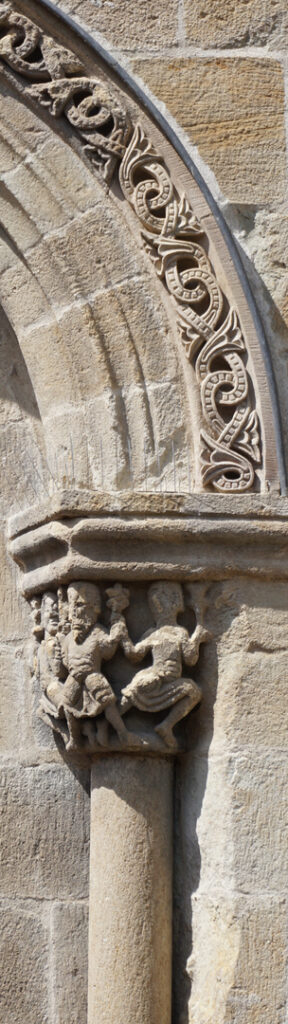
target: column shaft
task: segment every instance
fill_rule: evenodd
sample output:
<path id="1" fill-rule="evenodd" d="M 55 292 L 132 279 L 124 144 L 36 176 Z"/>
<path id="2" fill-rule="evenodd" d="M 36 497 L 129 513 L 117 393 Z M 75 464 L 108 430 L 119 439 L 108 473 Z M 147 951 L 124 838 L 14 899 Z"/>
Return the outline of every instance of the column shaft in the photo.
<path id="1" fill-rule="evenodd" d="M 138 758 L 124 754 L 101 758 L 92 766 L 91 809 L 89 968 L 88 1024 L 171 1024 L 172 873 L 172 837 L 173 765 L 165 759 Z"/>

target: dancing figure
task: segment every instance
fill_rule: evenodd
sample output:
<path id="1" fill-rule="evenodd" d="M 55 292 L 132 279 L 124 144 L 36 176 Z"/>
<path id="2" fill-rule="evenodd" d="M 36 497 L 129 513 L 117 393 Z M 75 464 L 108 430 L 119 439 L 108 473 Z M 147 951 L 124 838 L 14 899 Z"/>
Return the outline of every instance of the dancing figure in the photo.
<path id="1" fill-rule="evenodd" d="M 182 658 L 189 667 L 198 662 L 200 644 L 208 639 L 209 634 L 202 624 L 197 624 L 194 632 L 191 637 L 185 628 L 179 625 L 177 621 L 178 614 L 184 610 L 182 587 L 179 583 L 167 582 L 159 582 L 151 585 L 148 594 L 149 605 L 156 625 L 146 632 L 135 646 L 127 634 L 121 641 L 126 656 L 133 662 L 141 661 L 147 654 L 152 653 L 153 665 L 137 672 L 131 682 L 123 689 L 120 706 L 122 716 L 133 706 L 142 711 L 156 713 L 169 708 L 168 714 L 156 728 L 156 732 L 170 749 L 177 749 L 177 741 L 173 731 L 174 726 L 182 719 L 200 702 L 202 694 L 200 689 L 193 679 L 182 677 Z"/>

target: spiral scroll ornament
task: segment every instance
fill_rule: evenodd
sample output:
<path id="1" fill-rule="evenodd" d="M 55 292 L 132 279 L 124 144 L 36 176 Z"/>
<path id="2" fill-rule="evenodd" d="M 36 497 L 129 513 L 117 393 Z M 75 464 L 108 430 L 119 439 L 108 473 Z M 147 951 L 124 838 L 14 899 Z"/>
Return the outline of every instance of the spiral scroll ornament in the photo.
<path id="1" fill-rule="evenodd" d="M 28 96 L 48 109 L 54 118 L 66 118 L 82 143 L 84 151 L 97 170 L 101 172 L 105 181 L 110 182 L 117 163 L 123 157 L 126 145 L 131 133 L 130 121 L 126 113 L 112 97 L 104 82 L 86 76 L 82 63 L 74 53 L 59 45 L 28 18 L 18 13 L 10 2 L 4 3 L 0 1 L 0 58 L 11 70 L 31 83 L 26 90 Z"/>
<path id="2" fill-rule="evenodd" d="M 178 328 L 187 359 L 193 365 L 199 386 L 203 416 L 200 459 L 203 484 L 222 492 L 246 491 L 252 487 L 256 468 L 261 462 L 259 427 L 251 381 L 245 366 L 247 352 L 237 313 L 229 307 L 207 255 L 208 238 L 185 195 L 179 195 L 161 157 L 143 131 L 140 123 L 133 129 L 128 113 L 110 93 L 105 82 L 88 76 L 78 56 L 57 43 L 39 27 L 17 10 L 10 0 L 0 0 L 0 59 L 15 75 L 31 101 L 40 105 L 61 122 L 66 120 L 93 166 L 109 184 L 118 165 L 119 182 L 123 195 L 131 205 L 140 223 L 143 243 L 176 308 Z"/>
<path id="3" fill-rule="evenodd" d="M 176 306 L 178 326 L 187 358 L 195 367 L 196 377 L 199 383 L 203 416 L 201 467 L 203 484 L 211 486 L 221 492 L 242 492 L 252 487 L 255 474 L 255 467 L 261 463 L 258 416 L 253 406 L 252 385 L 245 367 L 246 348 L 237 314 L 232 308 L 227 312 L 227 302 L 218 283 L 204 247 L 207 238 L 186 197 L 179 196 L 160 157 L 143 132 L 141 126 L 137 125 L 120 167 L 119 174 L 122 191 L 133 207 L 141 223 L 143 242 L 158 275 L 164 282 Z"/>

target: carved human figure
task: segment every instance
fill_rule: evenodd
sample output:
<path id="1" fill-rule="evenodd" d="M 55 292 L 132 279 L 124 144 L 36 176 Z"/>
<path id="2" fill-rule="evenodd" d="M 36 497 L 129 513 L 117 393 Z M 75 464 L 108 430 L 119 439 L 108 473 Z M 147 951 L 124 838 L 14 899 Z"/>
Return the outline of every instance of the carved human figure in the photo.
<path id="1" fill-rule="evenodd" d="M 41 619 L 41 597 L 32 597 L 30 604 L 32 624 L 32 633 L 34 637 L 38 640 L 42 635 L 43 629 Z"/>
<path id="2" fill-rule="evenodd" d="M 43 638 L 39 648 L 38 657 L 38 669 L 43 693 L 49 703 L 58 708 L 61 704 L 61 700 L 63 689 L 63 681 L 65 674 L 62 657 L 61 642 L 58 634 L 59 626 L 59 619 L 57 595 L 52 591 L 46 591 L 42 597 L 41 610 L 41 626 L 43 633 Z M 41 702 L 44 710 L 48 710 L 45 700 Z"/>
<path id="3" fill-rule="evenodd" d="M 68 586 L 67 592 L 69 615 L 71 630 L 62 640 L 62 649 L 63 661 L 69 673 L 62 689 L 62 698 L 61 702 L 67 721 L 69 732 L 68 750 L 81 744 L 81 718 L 94 718 L 103 713 L 116 732 L 122 744 L 129 747 L 139 745 L 139 738 L 128 731 L 118 710 L 115 695 L 107 679 L 101 671 L 101 661 L 113 658 L 125 627 L 125 623 L 117 609 L 112 609 L 112 623 L 110 632 L 97 621 L 101 610 L 101 600 L 99 588 L 95 584 L 78 581 Z M 107 734 L 101 728 L 96 732 L 99 742 L 107 743 Z"/>
<path id="4" fill-rule="evenodd" d="M 160 582 L 150 585 L 148 599 L 155 625 L 146 632 L 139 642 L 134 645 L 128 636 L 122 641 L 126 656 L 132 661 L 137 662 L 151 652 L 154 664 L 137 672 L 133 679 L 122 691 L 120 707 L 122 715 L 133 706 L 144 712 L 159 712 L 167 708 L 171 709 L 165 719 L 156 727 L 156 731 L 161 737 L 169 748 L 177 748 L 177 741 L 172 728 L 191 711 L 201 700 L 201 690 L 193 680 L 182 676 L 182 659 L 189 665 L 194 665 L 198 661 L 200 644 L 208 638 L 209 634 L 202 624 L 198 624 L 192 636 L 189 636 L 188 631 L 177 623 L 177 615 L 184 610 L 182 586 L 171 582 Z"/>
<path id="5" fill-rule="evenodd" d="M 39 644 L 43 636 L 43 632 L 41 620 L 41 597 L 36 596 L 31 599 L 30 604 L 32 635 L 27 642 L 25 646 L 25 653 L 31 676 L 34 677 L 37 675 L 38 667 L 38 662 Z"/>
<path id="6" fill-rule="evenodd" d="M 69 612 L 67 596 L 65 587 L 60 586 L 57 591 L 58 606 L 59 620 L 59 630 L 62 635 L 65 635 L 70 632 L 71 626 L 69 619 Z"/>

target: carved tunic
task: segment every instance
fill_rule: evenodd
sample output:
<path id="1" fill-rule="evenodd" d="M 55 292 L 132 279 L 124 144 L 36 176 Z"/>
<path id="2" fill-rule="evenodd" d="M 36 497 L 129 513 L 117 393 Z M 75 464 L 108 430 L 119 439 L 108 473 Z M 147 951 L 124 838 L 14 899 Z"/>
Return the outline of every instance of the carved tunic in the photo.
<path id="1" fill-rule="evenodd" d="M 123 697 L 132 700 L 133 704 L 140 710 L 150 712 L 158 712 L 177 702 L 182 697 L 197 695 L 199 689 L 192 680 L 181 677 L 182 669 L 182 646 L 188 638 L 185 630 L 180 627 L 165 625 L 155 630 L 149 630 L 140 643 L 136 645 L 135 652 L 143 656 L 152 650 L 153 654 L 153 666 L 138 672 L 133 679 L 123 690 Z"/>
<path id="2" fill-rule="evenodd" d="M 62 660 L 61 649 L 59 638 L 51 635 L 45 637 L 40 646 L 38 657 L 38 670 L 44 697 L 44 705 L 46 709 L 53 713 L 54 707 L 61 707 L 63 688 L 63 683 L 60 681 L 65 677 L 65 673 Z"/>
<path id="3" fill-rule="evenodd" d="M 115 652 L 117 644 L 113 634 L 109 636 L 101 627 L 96 626 L 82 643 L 77 643 L 71 632 L 63 639 L 63 657 L 64 663 L 69 670 L 69 674 L 63 689 L 64 699 L 63 706 L 77 717 L 98 715 L 108 705 L 116 702 L 116 698 L 108 681 L 101 672 L 101 660 L 111 658 Z"/>

